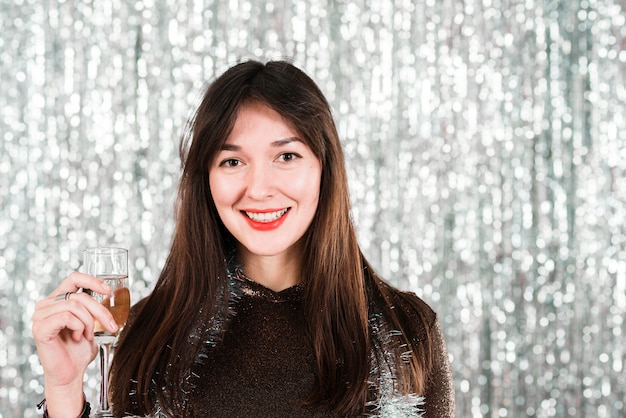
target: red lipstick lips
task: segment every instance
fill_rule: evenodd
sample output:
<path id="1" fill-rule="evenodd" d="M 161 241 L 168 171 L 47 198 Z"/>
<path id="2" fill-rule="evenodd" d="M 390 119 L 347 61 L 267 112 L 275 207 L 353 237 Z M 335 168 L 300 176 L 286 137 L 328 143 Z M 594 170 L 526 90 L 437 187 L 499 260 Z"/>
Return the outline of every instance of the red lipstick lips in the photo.
<path id="1" fill-rule="evenodd" d="M 254 229 L 260 231 L 269 231 L 274 230 L 280 227 L 286 219 L 289 212 L 288 208 L 285 209 L 256 211 L 258 210 L 241 211 L 249 225 Z"/>

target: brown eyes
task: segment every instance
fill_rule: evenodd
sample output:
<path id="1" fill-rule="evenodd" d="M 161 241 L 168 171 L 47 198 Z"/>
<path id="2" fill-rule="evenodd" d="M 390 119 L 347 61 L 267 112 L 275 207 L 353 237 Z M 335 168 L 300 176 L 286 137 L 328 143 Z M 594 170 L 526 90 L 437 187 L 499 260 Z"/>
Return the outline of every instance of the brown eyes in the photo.
<path id="1" fill-rule="evenodd" d="M 283 163 L 287 163 L 298 159 L 303 157 L 300 154 L 292 152 L 285 152 L 278 155 L 276 161 Z M 236 158 L 229 158 L 221 161 L 218 166 L 221 167 L 237 167 L 242 165 L 242 161 Z"/>
<path id="2" fill-rule="evenodd" d="M 239 160 L 231 158 L 232 159 L 228 159 L 224 160 L 221 162 L 219 164 L 220 167 L 236 167 L 242 163 Z"/>
<path id="3" fill-rule="evenodd" d="M 302 157 L 299 154 L 291 152 L 285 152 L 287 153 L 283 153 L 279 156 L 279 160 L 283 162 L 287 162 L 295 160 Z"/>

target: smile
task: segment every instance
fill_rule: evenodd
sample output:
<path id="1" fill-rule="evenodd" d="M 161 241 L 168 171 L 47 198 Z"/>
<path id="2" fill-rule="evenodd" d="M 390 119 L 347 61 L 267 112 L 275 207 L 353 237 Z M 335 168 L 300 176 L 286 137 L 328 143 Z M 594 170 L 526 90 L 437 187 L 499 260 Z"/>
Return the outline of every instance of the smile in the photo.
<path id="1" fill-rule="evenodd" d="M 280 227 L 287 217 L 290 208 L 284 208 L 286 209 L 264 212 L 242 211 L 250 227 L 258 231 L 271 231 Z"/>
<path id="2" fill-rule="evenodd" d="M 255 222 L 260 223 L 270 223 L 275 221 L 283 216 L 288 210 L 287 208 L 277 211 L 261 213 L 257 212 L 253 212 L 245 211 L 244 212 L 248 218 Z"/>

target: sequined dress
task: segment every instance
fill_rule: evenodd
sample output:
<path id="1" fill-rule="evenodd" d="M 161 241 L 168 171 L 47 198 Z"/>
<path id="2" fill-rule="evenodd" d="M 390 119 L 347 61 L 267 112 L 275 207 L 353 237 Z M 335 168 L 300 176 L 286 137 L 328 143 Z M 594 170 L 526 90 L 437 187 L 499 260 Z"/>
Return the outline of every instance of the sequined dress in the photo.
<path id="1" fill-rule="evenodd" d="M 257 417 L 340 417 L 336 414 L 302 407 L 297 404 L 309 391 L 315 380 L 315 365 L 313 349 L 306 336 L 306 321 L 302 303 L 304 291 L 303 285 L 296 285 L 279 292 L 275 292 L 239 274 L 233 280 L 239 291 L 239 296 L 234 306 L 234 314 L 229 320 L 221 342 L 204 350 L 201 360 L 197 361 L 190 374 L 196 378 L 188 400 L 191 415 L 199 417 Z M 428 308 L 431 338 L 434 345 L 435 357 L 433 367 L 429 375 L 427 391 L 423 396 L 393 396 L 388 388 L 380 387 L 380 396 L 374 402 L 374 413 L 367 416 L 394 417 L 433 417 L 442 418 L 454 416 L 454 392 L 445 342 L 435 313 Z M 403 293 L 410 298 L 408 306 L 397 306 L 402 309 L 410 309 L 411 303 L 424 304 L 416 295 Z M 391 383 L 379 378 L 381 386 Z"/>

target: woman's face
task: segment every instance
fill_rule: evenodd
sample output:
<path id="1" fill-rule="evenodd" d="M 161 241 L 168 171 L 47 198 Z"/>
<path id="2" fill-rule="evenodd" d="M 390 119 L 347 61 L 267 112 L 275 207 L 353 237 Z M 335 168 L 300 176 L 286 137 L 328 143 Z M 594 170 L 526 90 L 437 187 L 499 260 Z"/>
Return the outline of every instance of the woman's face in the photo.
<path id="1" fill-rule="evenodd" d="M 241 245 L 244 258 L 258 256 L 292 255 L 295 246 L 310 225 L 316 211 L 319 197 L 321 176 L 321 163 L 292 127 L 288 125 L 278 113 L 266 106 L 255 102 L 241 106 L 232 132 L 210 166 L 209 179 L 212 196 L 219 215 L 225 226 Z"/>

